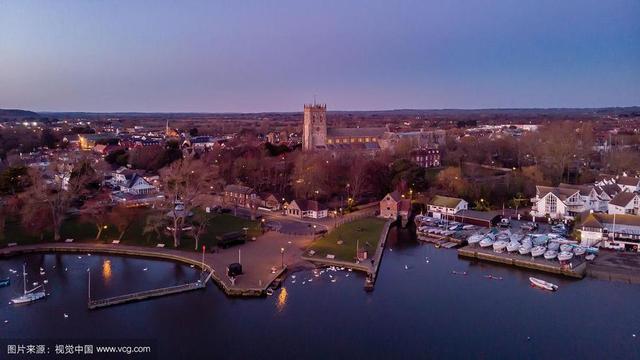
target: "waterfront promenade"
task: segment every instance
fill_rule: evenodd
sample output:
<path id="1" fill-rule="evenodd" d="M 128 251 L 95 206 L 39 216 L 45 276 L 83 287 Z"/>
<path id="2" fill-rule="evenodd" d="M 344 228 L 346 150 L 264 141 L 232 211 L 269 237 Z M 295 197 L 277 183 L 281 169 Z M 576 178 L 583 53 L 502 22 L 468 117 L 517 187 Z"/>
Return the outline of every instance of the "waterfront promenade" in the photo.
<path id="1" fill-rule="evenodd" d="M 259 237 L 256 241 L 251 241 L 243 245 L 226 249 L 216 249 L 215 253 L 206 252 L 203 259 L 202 252 L 135 246 L 119 244 L 89 243 L 85 242 L 77 243 L 45 243 L 29 245 L 19 245 L 0 249 L 0 257 L 7 257 L 33 253 L 68 252 L 99 253 L 160 259 L 180 262 L 198 267 L 211 274 L 211 279 L 229 296 L 262 296 L 270 284 L 288 268 L 310 266 L 301 261 L 301 255 L 304 249 L 312 240 L 311 236 L 298 236 L 286 235 L 273 232 L 269 232 Z M 243 266 L 243 275 L 238 276 L 233 283 L 226 274 L 227 266 L 239 260 Z"/>

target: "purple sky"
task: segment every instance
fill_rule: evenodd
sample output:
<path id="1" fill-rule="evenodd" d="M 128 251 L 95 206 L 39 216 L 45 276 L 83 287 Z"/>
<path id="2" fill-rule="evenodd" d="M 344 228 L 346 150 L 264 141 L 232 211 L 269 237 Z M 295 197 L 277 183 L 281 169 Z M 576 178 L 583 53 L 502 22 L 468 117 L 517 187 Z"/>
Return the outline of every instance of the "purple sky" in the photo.
<path id="1" fill-rule="evenodd" d="M 222 112 L 300 111 L 304 102 L 312 101 L 314 94 L 332 110 L 419 108 L 582 107 L 640 105 L 640 1 L 539 0 L 485 1 L 356 1 L 352 0 L 306 1 L 301 0 L 265 1 L 40 1 L 0 1 L 0 107 L 58 111 L 177 111 Z"/>

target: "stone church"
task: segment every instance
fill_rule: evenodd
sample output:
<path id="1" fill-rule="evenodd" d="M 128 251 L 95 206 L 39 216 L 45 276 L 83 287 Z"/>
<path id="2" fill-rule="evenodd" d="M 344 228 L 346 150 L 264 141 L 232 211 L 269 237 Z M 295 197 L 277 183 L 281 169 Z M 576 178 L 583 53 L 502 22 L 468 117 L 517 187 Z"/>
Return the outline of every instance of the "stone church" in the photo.
<path id="1" fill-rule="evenodd" d="M 365 150 L 372 151 L 379 150 L 381 146 L 380 143 L 387 130 L 385 127 L 369 128 L 332 128 L 327 126 L 326 111 L 326 104 L 314 104 L 304 104 L 303 131 L 303 150 L 307 151 L 322 150 Z"/>

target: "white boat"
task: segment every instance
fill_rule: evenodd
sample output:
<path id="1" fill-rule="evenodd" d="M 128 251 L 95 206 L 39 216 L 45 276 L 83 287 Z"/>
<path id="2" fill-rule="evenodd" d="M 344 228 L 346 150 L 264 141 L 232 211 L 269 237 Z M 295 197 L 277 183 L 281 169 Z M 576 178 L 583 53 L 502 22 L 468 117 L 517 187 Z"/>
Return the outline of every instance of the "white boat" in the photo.
<path id="1" fill-rule="evenodd" d="M 475 228 L 475 226 L 473 225 L 464 225 L 462 229 L 465 230 L 470 230 Z"/>
<path id="2" fill-rule="evenodd" d="M 548 260 L 551 260 L 557 257 L 558 254 L 557 251 L 553 250 L 547 250 L 544 254 L 544 258 Z"/>
<path id="3" fill-rule="evenodd" d="M 522 255 L 528 254 L 531 250 L 532 248 L 531 244 L 523 244 L 523 245 L 519 247 L 518 252 Z"/>
<path id="4" fill-rule="evenodd" d="M 532 240 L 533 244 L 539 246 L 544 245 L 548 242 L 548 238 L 546 235 L 542 235 L 540 236 L 534 236 Z"/>
<path id="5" fill-rule="evenodd" d="M 476 244 L 480 242 L 484 237 L 484 235 L 482 234 L 473 234 L 475 235 L 471 235 L 467 240 L 468 243 L 471 244 Z"/>
<path id="6" fill-rule="evenodd" d="M 587 261 L 591 261 L 595 259 L 595 255 L 593 254 L 588 254 L 590 255 L 586 255 L 585 258 Z"/>
<path id="7" fill-rule="evenodd" d="M 488 237 L 484 237 L 480 242 L 479 245 L 482 247 L 488 247 L 493 245 L 494 241 L 492 238 Z"/>
<path id="8" fill-rule="evenodd" d="M 573 253 L 572 252 L 562 251 L 557 256 L 559 261 L 565 261 L 569 260 L 573 257 Z"/>
<path id="9" fill-rule="evenodd" d="M 492 245 L 495 252 L 503 252 L 506 247 L 508 243 L 507 242 L 502 240 L 495 241 Z"/>
<path id="10" fill-rule="evenodd" d="M 513 252 L 518 251 L 521 245 L 519 242 L 514 242 L 512 241 L 507 244 L 506 248 L 508 252 Z"/>
<path id="11" fill-rule="evenodd" d="M 560 250 L 563 252 L 571 252 L 573 247 L 571 244 L 561 244 L 560 246 Z"/>
<path id="12" fill-rule="evenodd" d="M 510 241 L 513 242 L 518 242 L 522 240 L 524 236 L 523 234 L 515 233 L 510 236 Z"/>
<path id="13" fill-rule="evenodd" d="M 547 247 L 549 250 L 553 250 L 557 252 L 559 250 L 560 246 L 560 244 L 556 241 L 550 241 L 547 246 Z"/>
<path id="14" fill-rule="evenodd" d="M 586 251 L 586 248 L 583 246 L 577 246 L 573 248 L 573 251 L 576 256 L 584 255 Z"/>
<path id="15" fill-rule="evenodd" d="M 529 278 L 529 279 L 532 285 L 536 286 L 537 287 L 551 291 L 556 291 L 558 288 L 558 286 L 549 282 L 539 279 L 532 277 Z"/>
<path id="16" fill-rule="evenodd" d="M 546 247 L 542 246 L 536 246 L 531 249 L 531 253 L 532 257 L 535 257 L 543 255 L 546 251 Z"/>
<path id="17" fill-rule="evenodd" d="M 30 290 L 26 290 L 26 267 L 23 263 L 23 295 L 19 297 L 12 299 L 11 303 L 15 304 L 19 304 L 30 303 L 46 297 L 46 293 L 45 293 L 43 285 L 39 285 Z M 43 290 L 36 291 L 41 288 Z"/>

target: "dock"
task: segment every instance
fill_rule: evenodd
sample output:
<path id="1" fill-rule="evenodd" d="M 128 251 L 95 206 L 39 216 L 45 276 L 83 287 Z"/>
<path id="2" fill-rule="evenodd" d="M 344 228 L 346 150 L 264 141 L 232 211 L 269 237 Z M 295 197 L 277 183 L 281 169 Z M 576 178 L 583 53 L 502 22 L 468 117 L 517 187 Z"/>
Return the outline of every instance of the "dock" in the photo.
<path id="1" fill-rule="evenodd" d="M 425 234 L 419 234 L 417 238 L 422 242 L 432 243 L 439 247 L 441 247 L 449 249 L 462 246 L 466 240 L 462 240 L 454 237 L 437 235 L 435 234 L 423 235 Z"/>
<path id="2" fill-rule="evenodd" d="M 198 282 L 185 284 L 149 290 L 132 293 L 98 300 L 88 300 L 88 308 L 92 310 L 95 309 L 122 304 L 130 302 L 139 301 L 156 297 L 164 296 L 181 293 L 194 290 L 203 289 L 206 287 L 206 283 L 200 281 Z"/>
<path id="3" fill-rule="evenodd" d="M 531 269 L 580 279 L 584 277 L 586 273 L 586 262 L 582 259 L 576 258 L 572 259 L 573 267 L 562 266 L 557 260 L 547 260 L 541 257 L 535 258 L 507 252 L 499 253 L 494 252 L 491 248 L 483 248 L 476 246 L 469 245 L 462 248 L 458 249 L 458 257 L 471 258 L 523 268 Z"/>

